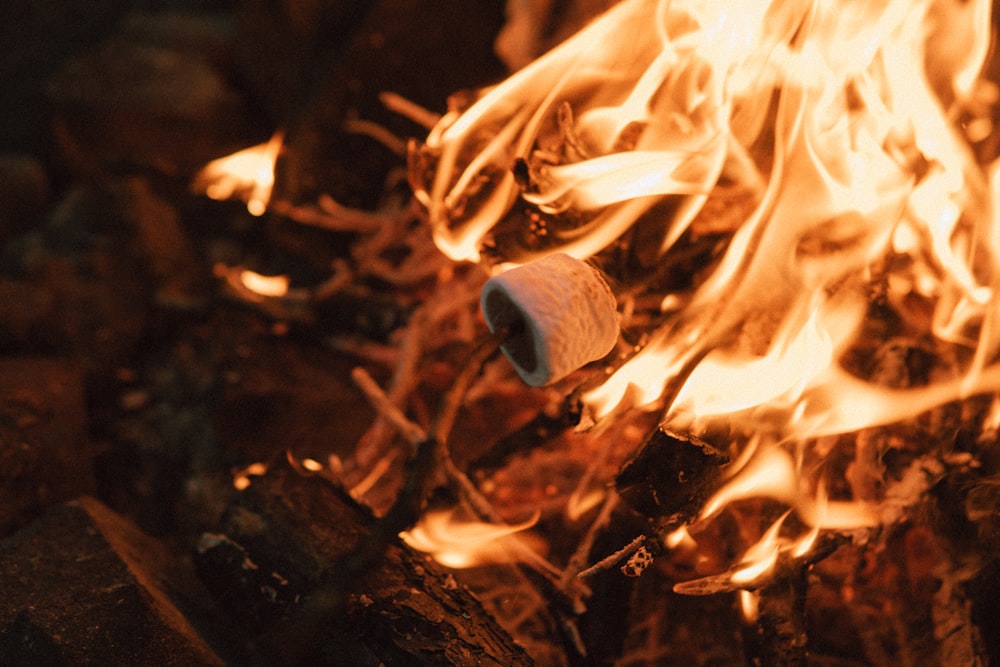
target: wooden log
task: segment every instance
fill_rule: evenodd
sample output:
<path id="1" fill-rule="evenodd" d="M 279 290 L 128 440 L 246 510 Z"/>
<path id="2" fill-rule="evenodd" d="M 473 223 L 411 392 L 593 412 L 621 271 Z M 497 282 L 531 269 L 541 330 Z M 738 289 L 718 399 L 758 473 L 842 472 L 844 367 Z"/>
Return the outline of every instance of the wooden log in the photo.
<path id="1" fill-rule="evenodd" d="M 650 517 L 673 517 L 682 520 L 692 517 L 711 493 L 724 465 L 729 462 L 729 457 L 711 445 L 695 437 L 671 433 L 658 428 L 653 431 L 634 457 L 624 465 L 616 480 L 617 490 L 624 500 L 636 510 Z"/>
<path id="2" fill-rule="evenodd" d="M 783 665 L 789 667 L 805 667 L 807 663 L 807 635 L 805 606 L 807 583 L 806 579 L 807 566 L 801 565 L 789 569 L 786 576 L 771 583 L 759 591 L 758 616 L 756 623 L 745 628 L 743 634 L 746 663 L 749 667 L 765 667 L 769 665 Z"/>
<path id="3" fill-rule="evenodd" d="M 204 580 L 250 631 L 246 650 L 250 662 L 292 664 L 528 665 L 533 662 L 484 609 L 478 600 L 441 567 L 397 541 L 367 549 L 378 538 L 377 520 L 338 488 L 320 477 L 304 477 L 283 464 L 252 484 L 223 518 L 219 533 L 204 536 L 197 560 Z"/>
<path id="4" fill-rule="evenodd" d="M 73 501 L 53 507 L 34 522 L 0 543 L 0 665 L 166 665 L 219 666 L 227 664 L 229 656 L 215 652 L 222 638 L 215 635 L 214 610 L 186 564 L 174 556 L 164 543 L 139 531 L 136 526 L 95 499 L 84 495 Z"/>

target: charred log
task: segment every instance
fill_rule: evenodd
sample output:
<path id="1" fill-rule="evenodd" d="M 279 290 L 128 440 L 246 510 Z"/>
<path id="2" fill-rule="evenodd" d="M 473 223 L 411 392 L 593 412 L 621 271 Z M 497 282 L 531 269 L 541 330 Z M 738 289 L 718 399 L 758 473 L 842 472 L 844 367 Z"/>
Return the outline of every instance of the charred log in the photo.
<path id="1" fill-rule="evenodd" d="M 618 492 L 626 502 L 639 512 L 651 517 L 667 517 L 677 514 L 681 520 L 691 517 L 711 490 L 723 467 L 730 460 L 726 455 L 711 445 L 695 437 L 676 434 L 657 428 L 649 437 L 633 458 L 624 465 L 616 480 Z"/>
<path id="2" fill-rule="evenodd" d="M 0 579 L 3 583 L 3 594 L 0 598 L 0 663 L 7 665 L 67 665 L 136 664 L 221 666 L 230 658 L 221 646 L 225 638 L 216 622 L 218 615 L 186 564 L 161 541 L 140 531 L 135 525 L 93 497 L 83 496 L 67 503 L 54 506 L 26 528 L 0 542 Z"/>
<path id="3" fill-rule="evenodd" d="M 276 660 L 284 664 L 378 664 L 397 665 L 532 664 L 529 658 L 489 616 L 475 597 L 440 568 L 394 540 L 382 548 L 374 517 L 332 484 L 319 477 L 303 477 L 283 466 L 253 484 L 223 518 L 219 533 L 205 538 L 198 559 L 203 577 L 230 609 L 253 627 L 256 640 L 244 649 L 265 664 Z M 359 563 L 360 553 L 370 557 Z"/>
<path id="4" fill-rule="evenodd" d="M 806 599 L 807 582 L 806 577 L 807 567 L 800 566 L 783 578 L 770 584 L 759 592 L 757 622 L 745 628 L 743 633 L 746 664 L 751 667 L 764 667 L 770 665 L 781 665 L 789 667 L 803 667 L 807 664 Z"/>

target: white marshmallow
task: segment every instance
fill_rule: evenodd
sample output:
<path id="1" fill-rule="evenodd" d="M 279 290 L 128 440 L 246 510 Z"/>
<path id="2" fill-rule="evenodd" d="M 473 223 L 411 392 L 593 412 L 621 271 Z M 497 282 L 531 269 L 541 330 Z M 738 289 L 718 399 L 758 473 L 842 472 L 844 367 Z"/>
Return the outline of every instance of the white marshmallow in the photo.
<path id="1" fill-rule="evenodd" d="M 492 333 L 502 328 L 507 330 L 501 349 L 525 383 L 532 386 L 540 386 L 557 381 L 580 367 L 609 353 L 617 341 L 619 329 L 615 297 L 600 273 L 584 262 L 563 254 L 553 254 L 542 259 L 507 271 L 488 280 L 481 293 L 481 306 L 487 324 Z"/>

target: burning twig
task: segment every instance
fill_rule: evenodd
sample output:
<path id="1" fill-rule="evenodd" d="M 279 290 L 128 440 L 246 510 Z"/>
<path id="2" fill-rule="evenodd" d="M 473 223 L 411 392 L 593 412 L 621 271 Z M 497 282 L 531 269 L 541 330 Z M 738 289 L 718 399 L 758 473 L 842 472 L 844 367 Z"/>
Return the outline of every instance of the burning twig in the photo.
<path id="1" fill-rule="evenodd" d="M 588 529 L 587 532 L 570 558 L 565 569 L 560 583 L 565 586 L 572 577 L 584 577 L 583 571 L 592 572 L 593 568 L 584 569 L 584 565 L 587 561 L 595 540 L 600 531 L 606 527 L 619 500 L 617 493 L 609 492 L 606 497 L 600 511 Z"/>
<path id="2" fill-rule="evenodd" d="M 584 578 L 592 576 L 600 572 L 606 571 L 617 566 L 624 560 L 629 559 L 643 548 L 648 539 L 646 535 L 639 535 L 626 545 L 617 551 L 605 557 L 588 567 L 580 571 L 577 576 Z"/>

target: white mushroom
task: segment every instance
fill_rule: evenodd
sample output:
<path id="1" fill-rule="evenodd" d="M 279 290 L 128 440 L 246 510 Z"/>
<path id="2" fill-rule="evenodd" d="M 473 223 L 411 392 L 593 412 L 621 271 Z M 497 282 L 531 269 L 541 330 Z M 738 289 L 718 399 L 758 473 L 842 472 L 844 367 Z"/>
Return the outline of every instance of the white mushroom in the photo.
<path id="1" fill-rule="evenodd" d="M 525 383 L 532 386 L 540 386 L 557 381 L 580 367 L 609 353 L 617 341 L 619 329 L 615 297 L 600 273 L 588 264 L 564 254 L 553 254 L 542 259 L 507 271 L 488 280 L 481 293 L 481 306 L 487 325 L 493 333 L 503 329 L 505 337 L 501 349 Z"/>

